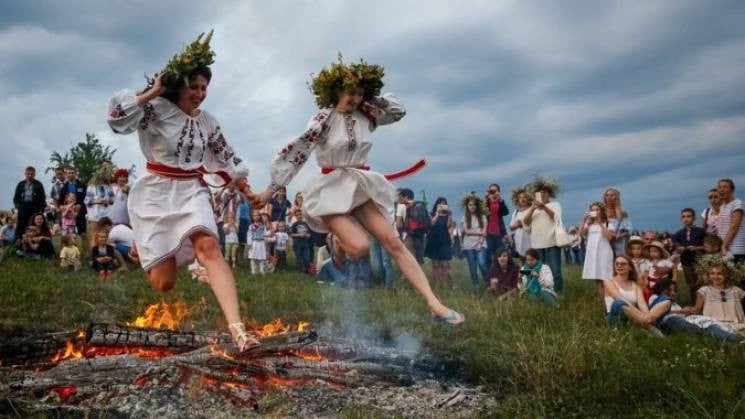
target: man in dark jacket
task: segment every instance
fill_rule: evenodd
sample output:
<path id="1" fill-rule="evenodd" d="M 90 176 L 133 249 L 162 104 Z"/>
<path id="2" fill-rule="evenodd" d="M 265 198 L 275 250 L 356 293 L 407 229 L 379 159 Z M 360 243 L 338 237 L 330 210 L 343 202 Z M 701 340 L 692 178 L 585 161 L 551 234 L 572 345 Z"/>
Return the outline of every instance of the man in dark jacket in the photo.
<path id="1" fill-rule="evenodd" d="M 30 166 L 25 169 L 25 179 L 18 184 L 16 188 L 13 201 L 18 213 L 17 218 L 17 226 L 16 231 L 21 233 L 15 235 L 18 242 L 30 220 L 31 216 L 44 210 L 46 206 L 45 198 L 46 196 L 42 183 L 35 179 L 35 168 Z"/>

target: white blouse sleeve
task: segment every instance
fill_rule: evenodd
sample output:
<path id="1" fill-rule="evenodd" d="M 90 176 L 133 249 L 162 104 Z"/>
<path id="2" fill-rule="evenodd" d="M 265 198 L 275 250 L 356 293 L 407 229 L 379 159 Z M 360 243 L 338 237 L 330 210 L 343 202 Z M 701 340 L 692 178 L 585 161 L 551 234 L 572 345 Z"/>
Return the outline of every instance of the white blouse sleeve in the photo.
<path id="1" fill-rule="evenodd" d="M 331 111 L 321 111 L 310 120 L 304 133 L 294 139 L 284 147 L 280 151 L 270 165 L 271 188 L 274 189 L 289 184 L 307 161 L 310 155 L 317 145 L 319 143 L 324 141 L 328 128 L 327 120 Z"/>
<path id="2" fill-rule="evenodd" d="M 549 266 L 544 264 L 541 268 L 539 276 L 539 281 L 542 287 L 548 289 L 553 289 L 554 285 L 554 281 L 552 272 Z"/>
<path id="3" fill-rule="evenodd" d="M 208 172 L 224 171 L 233 179 L 238 179 L 247 178 L 249 174 L 249 170 L 243 163 L 242 159 L 237 156 L 232 148 L 227 142 L 216 119 L 209 114 L 212 125 L 207 140 L 207 148 L 204 158 L 204 165 Z"/>
<path id="4" fill-rule="evenodd" d="M 117 93 L 110 99 L 109 106 L 109 113 L 107 119 L 108 124 L 115 133 L 122 134 L 129 134 L 135 131 L 139 128 L 146 129 L 150 123 L 154 121 L 156 117 L 155 107 L 152 102 L 156 99 L 141 106 L 138 104 L 136 92 L 131 89 L 126 89 Z"/>
<path id="5" fill-rule="evenodd" d="M 375 100 L 375 105 L 372 109 L 373 116 L 375 117 L 375 123 L 378 125 L 384 125 L 391 124 L 400 120 L 406 115 L 406 110 L 398 97 L 391 93 L 387 93 Z"/>

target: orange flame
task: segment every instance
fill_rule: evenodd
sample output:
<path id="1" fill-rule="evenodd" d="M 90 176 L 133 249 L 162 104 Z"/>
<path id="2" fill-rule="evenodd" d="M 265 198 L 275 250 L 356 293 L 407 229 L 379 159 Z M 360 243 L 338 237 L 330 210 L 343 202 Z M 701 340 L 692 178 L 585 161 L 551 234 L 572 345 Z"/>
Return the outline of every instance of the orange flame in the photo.
<path id="1" fill-rule="evenodd" d="M 67 341 L 65 349 L 60 349 L 54 357 L 52 358 L 52 362 L 56 362 L 67 359 L 72 358 L 82 358 L 83 356 L 81 348 L 76 348 L 72 341 Z"/>
<path id="2" fill-rule="evenodd" d="M 50 392 L 56 392 L 59 396 L 59 397 L 62 402 L 66 402 L 69 397 L 77 393 L 77 388 L 73 386 L 57 386 L 49 389 Z"/>
<path id="3" fill-rule="evenodd" d="M 139 316 L 132 322 L 128 322 L 127 325 L 136 327 L 157 329 L 164 328 L 171 330 L 179 330 L 182 320 L 189 314 L 189 310 L 184 302 L 177 302 L 170 304 L 163 302 L 151 305 L 146 308 L 143 316 Z"/>
<path id="4" fill-rule="evenodd" d="M 281 319 L 276 319 L 273 321 L 253 329 L 251 331 L 261 337 L 266 337 L 278 334 L 288 333 L 294 329 L 300 332 L 307 330 L 310 326 L 310 322 L 302 321 L 298 322 L 296 326 L 289 324 L 284 324 Z"/>

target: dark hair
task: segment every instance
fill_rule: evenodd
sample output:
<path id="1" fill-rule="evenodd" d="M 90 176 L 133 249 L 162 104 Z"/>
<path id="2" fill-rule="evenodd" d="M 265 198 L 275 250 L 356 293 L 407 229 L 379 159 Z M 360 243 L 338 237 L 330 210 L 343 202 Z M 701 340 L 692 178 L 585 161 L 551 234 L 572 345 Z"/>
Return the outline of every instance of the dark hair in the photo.
<path id="1" fill-rule="evenodd" d="M 414 194 L 412 190 L 408 188 L 401 188 L 399 193 L 403 198 L 410 199 L 414 200 Z"/>
<path id="2" fill-rule="evenodd" d="M 181 88 L 187 86 L 183 78 L 180 78 L 177 85 L 166 86 L 166 90 L 161 96 L 165 98 L 174 103 L 177 103 L 179 99 Z M 186 75 L 190 83 L 196 76 L 200 75 L 206 78 L 208 83 L 211 81 L 212 74 L 210 68 L 206 66 L 201 66 L 203 67 L 198 67 Z"/>
<path id="3" fill-rule="evenodd" d="M 101 227 L 106 227 L 113 226 L 113 224 L 112 220 L 108 217 L 104 216 L 99 219 L 98 224 Z"/>
<path id="4" fill-rule="evenodd" d="M 721 248 L 721 246 L 723 242 L 721 238 L 717 235 L 713 234 L 708 234 L 704 236 L 703 241 L 704 244 L 709 244 L 717 248 Z"/>
<path id="5" fill-rule="evenodd" d="M 52 237 L 52 234 L 47 223 L 47 221 L 42 212 L 37 212 L 30 217 L 27 225 L 39 227 L 40 229 L 40 234 L 48 237 Z M 43 220 L 41 226 L 36 226 L 34 220 L 37 216 L 41 216 Z"/>
<path id="6" fill-rule="evenodd" d="M 689 213 L 695 217 L 695 210 L 689 207 L 687 207 L 681 210 L 681 215 L 687 213 Z"/>
<path id="7" fill-rule="evenodd" d="M 483 211 L 478 198 L 473 196 L 466 199 L 466 205 L 464 218 L 466 226 L 470 230 L 472 221 L 472 217 L 476 216 L 479 228 L 483 228 Z M 472 201 L 477 209 L 473 214 L 468 211 L 468 206 Z"/>
<path id="8" fill-rule="evenodd" d="M 541 260 L 539 254 L 537 250 L 533 248 L 529 248 L 525 253 L 525 257 L 529 256 L 540 261 Z"/>
<path id="9" fill-rule="evenodd" d="M 501 188 L 499 184 L 495 183 L 491 183 L 493 184 L 490 184 L 488 188 L 491 189 L 492 187 L 496 187 L 498 191 L 502 192 L 501 191 Z"/>
<path id="10" fill-rule="evenodd" d="M 31 166 L 27 166 L 25 169 L 25 171 L 31 171 L 35 172 L 36 171 L 35 167 Z"/>
<path id="11" fill-rule="evenodd" d="M 669 277 L 664 277 L 658 281 L 653 287 L 653 292 L 658 295 L 662 295 L 663 291 L 667 291 L 670 287 L 671 285 L 674 286 L 677 284 Z"/>
<path id="12" fill-rule="evenodd" d="M 435 201 L 432 208 L 430 215 L 433 216 L 437 213 L 437 209 L 438 205 L 443 204 L 447 204 L 447 199 L 443 197 L 438 197 Z"/>
<path id="13" fill-rule="evenodd" d="M 718 180 L 717 184 L 721 183 L 728 183 L 732 190 L 734 191 L 735 189 L 735 185 L 732 179 L 728 178 L 725 178 Z"/>
<path id="14" fill-rule="evenodd" d="M 629 267 L 629 271 L 628 278 L 634 282 L 638 283 L 640 278 L 637 273 L 633 260 L 629 256 L 625 255 L 619 255 L 614 258 L 614 263 L 613 274 L 616 275 L 617 273 L 615 266 L 615 262 L 618 258 L 622 258 L 627 262 Z"/>

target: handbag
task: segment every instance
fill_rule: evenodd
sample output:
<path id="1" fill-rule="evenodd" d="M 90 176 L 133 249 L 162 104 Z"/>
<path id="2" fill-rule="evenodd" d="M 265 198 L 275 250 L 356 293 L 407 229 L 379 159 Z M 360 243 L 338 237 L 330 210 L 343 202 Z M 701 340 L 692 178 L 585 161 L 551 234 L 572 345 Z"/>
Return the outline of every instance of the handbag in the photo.
<path id="1" fill-rule="evenodd" d="M 568 234 L 564 228 L 562 221 L 557 217 L 555 224 L 555 235 L 556 245 L 559 247 L 566 247 L 570 246 L 573 241 L 572 236 Z"/>

